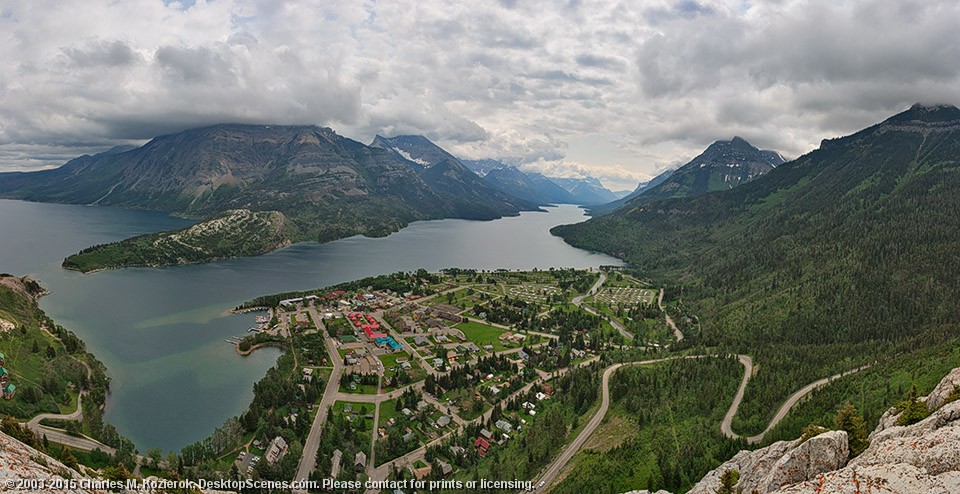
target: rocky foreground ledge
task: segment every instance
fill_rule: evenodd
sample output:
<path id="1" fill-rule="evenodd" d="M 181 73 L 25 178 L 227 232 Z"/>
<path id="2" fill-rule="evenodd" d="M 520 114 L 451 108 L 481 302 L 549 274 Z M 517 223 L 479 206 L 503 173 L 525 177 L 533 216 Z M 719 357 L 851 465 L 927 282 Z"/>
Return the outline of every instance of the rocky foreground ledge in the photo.
<path id="1" fill-rule="evenodd" d="M 870 436 L 870 445 L 860 456 L 848 461 L 849 452 L 847 433 L 843 431 L 829 431 L 806 440 L 781 441 L 754 451 L 742 451 L 706 476 L 690 490 L 689 494 L 715 494 L 719 489 L 721 475 L 728 470 L 737 470 L 741 477 L 736 487 L 746 494 L 757 493 L 797 494 L 804 493 L 860 494 L 951 494 L 960 493 L 960 400 L 947 403 L 948 398 L 960 385 L 960 367 L 947 375 L 923 401 L 932 413 L 929 417 L 909 426 L 896 426 L 900 415 L 894 407 L 888 410 Z M 629 494 L 671 494 L 664 491 L 652 492 L 632 490 Z"/>

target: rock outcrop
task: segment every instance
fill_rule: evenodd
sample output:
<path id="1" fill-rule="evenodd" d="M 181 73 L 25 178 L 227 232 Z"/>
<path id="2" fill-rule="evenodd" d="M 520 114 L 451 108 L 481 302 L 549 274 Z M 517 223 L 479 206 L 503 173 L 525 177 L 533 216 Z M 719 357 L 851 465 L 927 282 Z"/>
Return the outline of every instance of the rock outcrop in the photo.
<path id="1" fill-rule="evenodd" d="M 87 478 L 80 473 L 66 466 L 60 462 L 16 440 L 4 433 L 0 433 L 0 486 L 0 490 L 5 490 L 21 492 L 51 492 L 46 489 L 35 488 L 42 486 L 67 485 L 67 480 Z M 99 493 L 104 491 L 91 491 L 83 489 L 58 489 L 57 493 L 76 494 Z"/>
<path id="2" fill-rule="evenodd" d="M 781 441 L 755 451 L 742 451 L 733 458 L 708 474 L 690 490 L 691 494 L 714 494 L 720 485 L 720 477 L 726 470 L 736 470 L 741 473 L 738 485 L 747 493 L 757 490 L 762 493 L 770 492 L 782 487 L 811 479 L 820 474 L 840 468 L 846 464 L 849 454 L 846 431 L 829 431 L 804 441 L 800 439 L 791 442 Z"/>

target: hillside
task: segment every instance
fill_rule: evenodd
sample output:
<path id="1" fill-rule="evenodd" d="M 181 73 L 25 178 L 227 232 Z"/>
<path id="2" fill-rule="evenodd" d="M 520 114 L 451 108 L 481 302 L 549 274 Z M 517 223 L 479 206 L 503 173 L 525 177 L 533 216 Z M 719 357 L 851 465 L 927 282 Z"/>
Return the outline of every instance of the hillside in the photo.
<path id="1" fill-rule="evenodd" d="M 744 434 L 757 433 L 795 382 L 804 382 L 910 349 L 938 345 L 956 338 L 960 289 L 960 196 L 950 192 L 960 186 L 960 110 L 952 106 L 917 106 L 851 136 L 824 141 L 820 148 L 734 189 L 687 198 L 662 200 L 628 207 L 581 224 L 556 227 L 552 231 L 574 245 L 619 256 L 647 275 L 674 287 L 669 291 L 682 298 L 680 323 L 686 323 L 690 344 L 700 343 L 751 352 L 762 368 L 747 391 L 734 428 Z"/>
<path id="2" fill-rule="evenodd" d="M 0 399 L 0 416 L 9 416 L 25 421 L 42 413 L 75 414 L 75 428 L 68 427 L 72 435 L 84 434 L 119 450 L 119 459 L 129 459 L 134 449 L 132 443 L 120 436 L 114 427 L 103 422 L 102 414 L 110 382 L 103 364 L 87 351 L 84 342 L 71 332 L 51 320 L 38 306 L 38 297 L 46 293 L 39 283 L 29 278 L 0 274 L 0 349 L 9 381 L 16 389 L 11 399 Z M 42 423 L 30 422 L 30 428 L 41 431 Z M 77 404 L 82 393 L 82 405 Z"/>
<path id="3" fill-rule="evenodd" d="M 186 264 L 236 257 L 260 255 L 288 245 L 298 234 L 296 227 L 286 220 L 283 214 L 275 211 L 252 212 L 248 210 L 234 210 L 181 230 L 143 235 L 108 244 L 90 247 L 65 259 L 62 264 L 64 268 L 87 272 L 103 269 L 136 266 L 154 266 Z"/>
<path id="4" fill-rule="evenodd" d="M 117 148 L 101 154 L 77 158 L 56 169 L 25 173 L 0 173 L 0 197 L 35 201 L 101 205 L 164 211 L 192 218 L 208 219 L 230 210 L 278 211 L 289 221 L 286 240 L 323 242 L 354 235 L 383 236 L 401 229 L 412 221 L 443 218 L 494 219 L 534 207 L 491 188 L 459 163 L 440 164 L 421 176 L 404 161 L 392 153 L 339 136 L 330 129 L 309 126 L 219 125 L 155 138 L 140 148 Z M 235 246 L 229 255 L 247 255 L 243 247 Z M 207 261 L 220 256 L 197 260 Z"/>

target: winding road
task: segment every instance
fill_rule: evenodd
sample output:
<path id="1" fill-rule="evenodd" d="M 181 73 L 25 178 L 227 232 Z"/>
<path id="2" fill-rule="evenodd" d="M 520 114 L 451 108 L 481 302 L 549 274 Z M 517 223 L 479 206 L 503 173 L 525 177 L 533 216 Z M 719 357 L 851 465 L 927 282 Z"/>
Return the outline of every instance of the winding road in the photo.
<path id="1" fill-rule="evenodd" d="M 562 453 L 544 470 L 535 485 L 548 488 L 555 481 L 566 465 L 586 442 L 602 421 L 609 407 L 609 379 L 619 368 L 629 365 L 648 365 L 678 359 L 716 358 L 722 355 L 693 355 L 691 356 L 677 356 L 645 361 L 614 364 L 606 368 L 602 377 L 601 388 L 602 397 L 600 407 L 587 425 Z M 745 438 L 749 444 L 754 444 L 761 442 L 766 433 L 779 424 L 792 408 L 798 404 L 801 399 L 816 389 L 845 376 L 864 370 L 871 365 L 866 365 L 839 373 L 813 382 L 805 386 L 787 398 L 763 432 L 757 435 Z M 754 372 L 752 358 L 746 355 L 737 355 L 739 361 L 744 367 L 744 375 L 732 402 L 721 424 L 721 431 L 725 436 L 735 439 L 744 438 L 731 430 L 731 423 L 743 399 L 746 387 Z"/>
<path id="2" fill-rule="evenodd" d="M 82 390 L 78 393 L 76 410 L 68 414 L 61 414 L 45 413 L 35 416 L 26 423 L 27 427 L 37 435 L 44 436 L 50 441 L 68 446 L 75 449 L 90 451 L 97 449 L 112 455 L 116 453 L 115 449 L 85 435 L 78 436 L 69 434 L 64 430 L 43 425 L 39 423 L 45 419 L 69 421 L 82 421 L 82 400 L 87 390 Z M 71 357 L 86 368 L 88 379 L 92 379 L 92 370 L 87 363 L 75 357 Z"/>

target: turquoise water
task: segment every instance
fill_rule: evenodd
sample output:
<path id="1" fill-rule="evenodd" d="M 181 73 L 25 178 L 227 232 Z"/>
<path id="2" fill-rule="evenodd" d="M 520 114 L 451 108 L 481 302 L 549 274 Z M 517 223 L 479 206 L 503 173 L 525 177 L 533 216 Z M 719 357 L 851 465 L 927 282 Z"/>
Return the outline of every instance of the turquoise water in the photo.
<path id="1" fill-rule="evenodd" d="M 186 226 L 189 222 L 160 213 L 69 205 L 43 204 L 0 199 L 0 271 L 35 276 L 54 293 L 41 299 L 41 307 L 61 324 L 77 333 L 106 365 L 113 380 L 105 417 L 142 449 L 153 448 L 175 450 L 203 438 L 226 419 L 243 411 L 252 399 L 252 386 L 275 362 L 279 354 L 277 349 L 262 349 L 247 357 L 239 357 L 223 339 L 242 334 L 253 322 L 253 315 L 229 315 L 225 312 L 245 300 L 264 294 L 323 286 L 388 272 L 455 267 L 486 269 L 505 268 L 594 267 L 604 264 L 620 264 L 617 259 L 576 249 L 548 233 L 551 226 L 585 220 L 581 209 L 574 206 L 551 207 L 548 213 L 529 212 L 517 217 L 485 222 L 454 220 L 419 222 L 391 236 L 378 239 L 354 237 L 326 244 L 298 244 L 264 256 L 158 269 L 132 268 L 84 275 L 59 268 L 62 258 L 90 245 L 118 240 L 132 235 Z"/>

